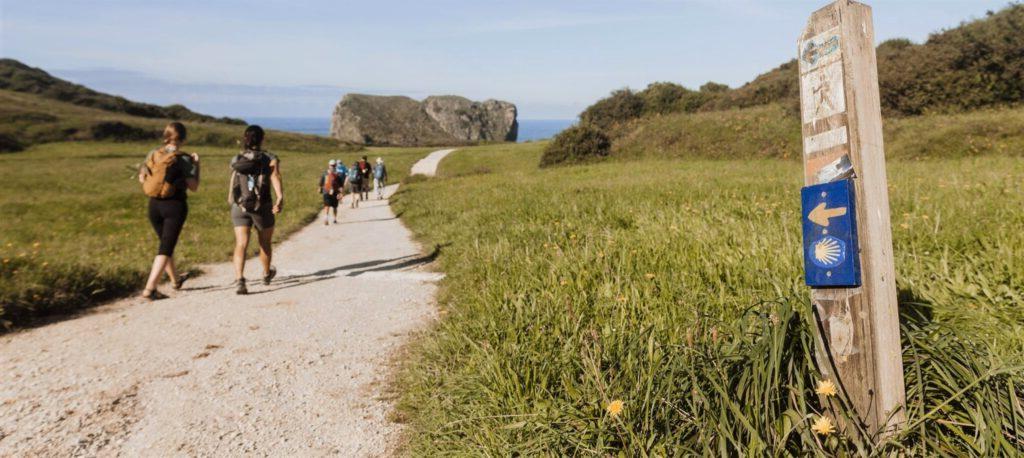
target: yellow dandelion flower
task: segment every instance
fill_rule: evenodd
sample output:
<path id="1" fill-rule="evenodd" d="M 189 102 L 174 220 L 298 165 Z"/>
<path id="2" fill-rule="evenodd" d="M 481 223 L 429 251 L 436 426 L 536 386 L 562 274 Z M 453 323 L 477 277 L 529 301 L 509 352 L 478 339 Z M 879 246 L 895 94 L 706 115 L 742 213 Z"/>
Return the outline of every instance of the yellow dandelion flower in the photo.
<path id="1" fill-rule="evenodd" d="M 560 282 L 560 285 L 564 286 L 568 284 L 568 281 L 564 279 L 563 278 Z"/>
<path id="2" fill-rule="evenodd" d="M 647 279 L 653 279 L 655 278 L 655 274 L 653 273 L 647 273 L 643 276 Z"/>
<path id="3" fill-rule="evenodd" d="M 545 248 L 549 248 L 550 246 L 550 244 L 548 243 L 544 243 L 543 246 Z"/>
<path id="4" fill-rule="evenodd" d="M 838 391 L 836 385 L 830 380 L 823 380 L 819 381 L 815 391 L 819 395 L 829 397 L 838 395 Z"/>
<path id="5" fill-rule="evenodd" d="M 823 436 L 827 436 L 835 432 L 835 428 L 830 418 L 826 416 L 821 416 L 814 422 L 811 428 L 813 432 L 819 435 Z"/>
<path id="6" fill-rule="evenodd" d="M 618 416 L 622 411 L 624 407 L 624 401 L 616 399 L 618 400 L 614 400 L 607 405 L 606 409 L 609 415 L 613 417 Z"/>

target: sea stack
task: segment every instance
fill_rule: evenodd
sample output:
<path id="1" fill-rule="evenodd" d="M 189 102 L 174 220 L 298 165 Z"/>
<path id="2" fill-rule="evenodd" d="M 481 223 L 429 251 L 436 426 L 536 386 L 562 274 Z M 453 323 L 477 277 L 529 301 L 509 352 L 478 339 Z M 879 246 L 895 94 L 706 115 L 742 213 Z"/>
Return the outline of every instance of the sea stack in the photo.
<path id="1" fill-rule="evenodd" d="M 356 144 L 387 146 L 437 146 L 470 144 L 482 142 L 515 142 L 518 132 L 517 110 L 515 105 L 509 102 L 494 100 L 478 102 L 459 96 L 430 96 L 420 102 L 405 96 L 378 96 L 358 94 L 346 94 L 337 105 L 332 116 L 331 136 L 339 140 Z"/>

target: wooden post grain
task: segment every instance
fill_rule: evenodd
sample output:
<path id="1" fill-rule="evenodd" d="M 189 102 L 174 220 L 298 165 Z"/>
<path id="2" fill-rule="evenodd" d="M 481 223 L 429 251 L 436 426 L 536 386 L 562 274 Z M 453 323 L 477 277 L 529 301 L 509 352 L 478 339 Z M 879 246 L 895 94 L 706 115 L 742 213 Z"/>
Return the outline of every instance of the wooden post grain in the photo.
<path id="1" fill-rule="evenodd" d="M 826 182 L 839 176 L 853 177 L 856 205 L 856 216 L 862 283 L 858 288 L 812 288 L 811 297 L 819 318 L 818 363 L 825 376 L 835 380 L 869 432 L 883 437 L 892 433 L 905 421 L 905 394 L 886 173 L 871 9 L 867 5 L 847 0 L 838 0 L 812 14 L 799 41 L 802 132 L 804 140 L 805 185 Z"/>

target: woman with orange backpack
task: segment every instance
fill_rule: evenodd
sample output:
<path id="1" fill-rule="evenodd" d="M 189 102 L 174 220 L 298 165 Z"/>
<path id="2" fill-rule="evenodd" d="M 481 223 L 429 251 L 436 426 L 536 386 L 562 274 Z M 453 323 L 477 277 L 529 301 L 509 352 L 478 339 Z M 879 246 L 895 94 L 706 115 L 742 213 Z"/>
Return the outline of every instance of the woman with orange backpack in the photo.
<path id="1" fill-rule="evenodd" d="M 196 153 L 189 154 L 180 149 L 186 138 L 187 133 L 184 125 L 178 122 L 172 122 L 165 127 L 163 134 L 163 146 L 149 153 L 144 164 L 140 169 L 138 178 L 143 187 L 144 193 L 149 196 L 148 217 L 159 240 L 159 248 L 141 297 L 151 300 L 167 297 L 155 289 L 161 277 L 165 271 L 176 290 L 181 288 L 188 275 L 178 275 L 175 269 L 173 253 L 188 214 L 187 191 L 197 191 L 199 184 L 199 157 Z"/>

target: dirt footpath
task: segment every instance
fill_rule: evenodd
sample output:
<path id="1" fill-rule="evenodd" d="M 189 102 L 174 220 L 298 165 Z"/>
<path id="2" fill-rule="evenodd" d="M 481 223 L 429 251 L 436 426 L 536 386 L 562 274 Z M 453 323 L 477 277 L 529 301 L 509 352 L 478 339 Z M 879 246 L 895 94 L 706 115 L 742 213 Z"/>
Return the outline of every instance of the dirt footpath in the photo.
<path id="1" fill-rule="evenodd" d="M 96 313 L 0 337 L 0 456 L 48 455 L 158 456 L 179 455 L 306 455 L 379 456 L 391 453 L 401 426 L 386 420 L 392 404 L 385 391 L 390 359 L 411 333 L 424 327 L 434 317 L 434 282 L 442 276 L 424 267 L 430 261 L 384 201 L 372 200 L 352 211 L 345 200 L 338 225 L 324 226 L 321 218 L 276 248 L 274 263 L 280 271 L 272 285 L 262 286 L 259 261 L 249 260 L 250 295 L 236 296 L 232 287 L 233 273 L 229 264 L 207 267 L 207 274 L 189 283 L 171 298 L 151 303 L 130 299 L 96 309 Z"/>

